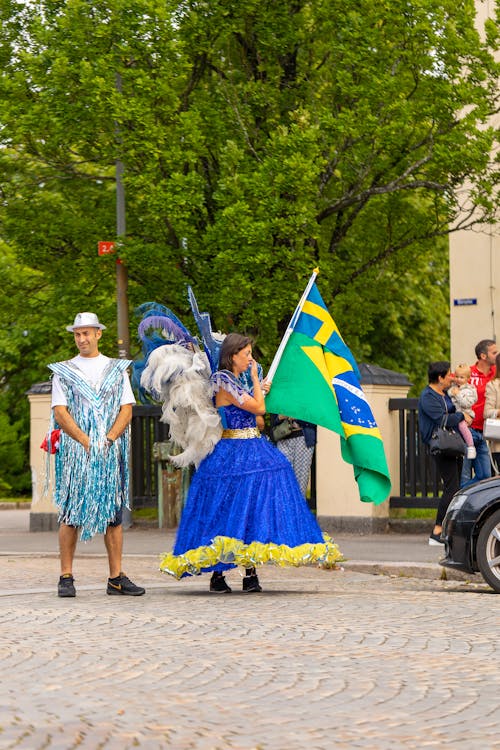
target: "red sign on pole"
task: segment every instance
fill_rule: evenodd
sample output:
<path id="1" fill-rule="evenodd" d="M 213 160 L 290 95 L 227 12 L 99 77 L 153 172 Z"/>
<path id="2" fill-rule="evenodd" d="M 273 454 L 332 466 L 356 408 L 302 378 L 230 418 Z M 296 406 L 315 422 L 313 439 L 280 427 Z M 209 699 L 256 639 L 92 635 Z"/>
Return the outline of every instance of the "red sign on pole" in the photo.
<path id="1" fill-rule="evenodd" d="M 98 255 L 101 256 L 105 255 L 112 254 L 116 251 L 116 242 L 98 241 Z"/>

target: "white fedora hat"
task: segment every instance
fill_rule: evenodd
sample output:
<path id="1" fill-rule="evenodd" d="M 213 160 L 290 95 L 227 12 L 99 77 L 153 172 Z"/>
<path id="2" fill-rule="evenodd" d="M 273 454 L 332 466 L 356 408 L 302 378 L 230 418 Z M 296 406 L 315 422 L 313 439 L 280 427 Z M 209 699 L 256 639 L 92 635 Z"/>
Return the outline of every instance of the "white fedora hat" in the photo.
<path id="1" fill-rule="evenodd" d="M 74 324 L 66 327 L 67 332 L 73 332 L 77 328 L 82 328 L 93 327 L 103 330 L 107 327 L 100 323 L 98 317 L 95 313 L 89 312 L 83 312 L 77 314 L 74 320 Z"/>

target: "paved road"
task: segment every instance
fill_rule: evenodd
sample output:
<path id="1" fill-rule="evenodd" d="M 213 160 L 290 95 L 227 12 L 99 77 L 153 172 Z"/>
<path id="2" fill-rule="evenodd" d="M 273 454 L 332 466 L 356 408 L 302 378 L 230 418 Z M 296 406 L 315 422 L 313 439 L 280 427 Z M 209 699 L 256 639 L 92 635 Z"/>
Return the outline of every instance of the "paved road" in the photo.
<path id="1" fill-rule="evenodd" d="M 500 647 L 500 599 L 484 583 L 368 574 L 347 566 L 344 571 L 263 568 L 261 578 L 265 591 L 260 595 L 243 595 L 238 570 L 228 575 L 234 594 L 219 596 L 208 594 L 206 576 L 177 583 L 156 571 L 156 550 L 127 554 L 126 571 L 149 590 L 143 598 L 108 597 L 104 592 L 106 573 L 101 543 L 98 550 L 80 552 L 77 562 L 77 599 L 61 600 L 53 594 L 57 562 L 52 553 L 4 551 L 0 558 L 0 750 L 127 750 L 132 748 L 190 750 L 318 750 L 366 748 L 373 750 L 448 748 L 455 750 L 492 750 L 500 747 L 499 677 Z M 140 546 L 138 535 L 128 535 L 127 546 Z M 0 534 L 1 545 L 17 530 Z"/>
<path id="2" fill-rule="evenodd" d="M 383 561 L 422 564 L 433 564 L 436 571 L 441 571 L 437 565 L 441 552 L 439 548 L 428 546 L 427 541 L 428 534 L 369 534 L 363 535 L 341 534 L 335 537 L 349 561 L 382 563 Z M 53 532 L 45 532 L 29 533 L 29 511 L 19 510 L 0 510 L 0 555 L 5 553 L 28 554 L 57 554 L 57 535 Z M 172 546 L 175 531 L 161 530 L 154 528 L 134 528 L 126 532 L 125 549 L 129 554 L 159 554 Z M 78 555 L 102 554 L 103 550 L 102 538 L 95 538 L 89 542 L 78 546 Z M 432 527 L 431 521 L 428 528 Z"/>

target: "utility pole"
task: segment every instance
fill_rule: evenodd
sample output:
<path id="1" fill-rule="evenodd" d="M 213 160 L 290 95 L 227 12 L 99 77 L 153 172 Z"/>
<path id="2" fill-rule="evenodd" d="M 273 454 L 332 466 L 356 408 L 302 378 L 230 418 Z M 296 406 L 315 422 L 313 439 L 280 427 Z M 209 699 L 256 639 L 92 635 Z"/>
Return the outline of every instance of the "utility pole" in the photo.
<path id="1" fill-rule="evenodd" d="M 117 319 L 118 347 L 118 354 L 119 358 L 129 358 L 130 351 L 129 328 L 128 301 L 128 274 L 126 266 L 122 261 L 119 255 L 120 247 L 120 240 L 125 237 L 126 230 L 125 217 L 125 203 L 124 188 L 122 179 L 123 171 L 123 164 L 120 160 L 116 160 L 116 203 L 118 252 L 116 264 Z"/>
<path id="2" fill-rule="evenodd" d="M 116 222 L 117 244 L 116 277 L 117 309 L 117 332 L 118 354 L 119 358 L 128 359 L 130 352 L 128 298 L 128 274 L 127 269 L 120 257 L 120 245 L 126 234 L 125 199 L 125 192 L 123 182 L 124 163 L 118 158 L 115 163 L 116 187 Z M 122 521 L 124 529 L 129 529 L 132 525 L 132 512 L 124 506 Z M 118 92 L 122 92 L 121 75 L 116 73 L 116 87 Z M 129 504 L 132 508 L 132 485 L 130 484 Z M 118 142 L 120 140 L 118 124 L 115 128 Z"/>
<path id="3" fill-rule="evenodd" d="M 124 166 L 122 160 L 116 159 L 116 207 L 117 241 L 116 285 L 117 295 L 117 314 L 118 354 L 119 358 L 129 358 L 130 352 L 128 298 L 128 273 L 125 265 L 120 258 L 120 241 L 125 237 L 126 231 L 125 204 L 125 194 L 123 182 Z M 116 77 L 116 87 L 120 94 L 122 90 L 121 77 L 117 72 Z M 115 130 L 119 141 L 118 125 Z"/>

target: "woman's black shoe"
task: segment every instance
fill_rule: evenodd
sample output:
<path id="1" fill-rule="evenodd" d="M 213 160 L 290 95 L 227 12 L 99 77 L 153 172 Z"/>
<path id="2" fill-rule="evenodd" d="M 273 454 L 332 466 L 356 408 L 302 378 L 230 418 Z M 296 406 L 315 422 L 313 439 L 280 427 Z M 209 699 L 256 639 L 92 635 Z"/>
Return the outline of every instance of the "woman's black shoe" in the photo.
<path id="1" fill-rule="evenodd" d="M 210 583 L 210 592 L 217 593 L 231 593 L 231 589 L 226 582 L 224 576 L 220 573 L 214 572 L 211 578 Z"/>
<path id="2" fill-rule="evenodd" d="M 262 592 L 262 587 L 260 586 L 258 576 L 254 573 L 255 574 L 245 576 L 243 579 L 243 591 L 248 593 L 255 592 Z"/>

